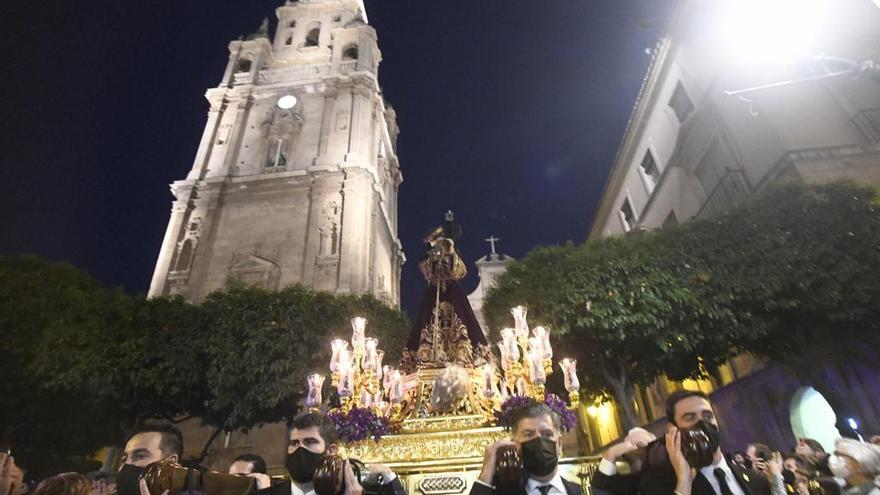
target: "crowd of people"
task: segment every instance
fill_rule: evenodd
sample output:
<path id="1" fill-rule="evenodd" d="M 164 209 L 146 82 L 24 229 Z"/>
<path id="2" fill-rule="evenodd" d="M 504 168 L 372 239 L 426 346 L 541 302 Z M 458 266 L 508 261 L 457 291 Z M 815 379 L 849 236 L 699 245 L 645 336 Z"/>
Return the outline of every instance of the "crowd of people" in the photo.
<path id="1" fill-rule="evenodd" d="M 787 451 L 773 449 L 762 443 L 750 443 L 745 452 L 723 453 L 720 443 L 720 431 L 712 404 L 705 394 L 695 391 L 679 391 L 670 395 L 666 402 L 667 430 L 663 438 L 658 439 L 648 431 L 638 428 L 631 431 L 624 440 L 605 451 L 593 481 L 593 487 L 602 492 L 618 495 L 644 494 L 707 495 L 880 495 L 880 436 L 872 437 L 869 442 L 846 438 L 837 439 L 834 452 L 829 455 L 817 440 L 804 438 Z M 621 460 L 636 466 L 632 473 L 619 473 L 618 467 Z"/>
<path id="2" fill-rule="evenodd" d="M 801 439 L 787 453 L 760 443 L 750 443 L 745 452 L 722 453 L 717 419 L 709 398 L 701 392 L 683 391 L 672 393 L 666 402 L 667 428 L 661 439 L 641 428 L 632 429 L 625 439 L 604 451 L 588 490 L 594 495 L 880 495 L 880 436 L 866 440 L 838 439 L 833 453 L 828 454 L 817 440 Z M 558 461 L 562 454 L 561 418 L 545 404 L 537 403 L 519 408 L 512 423 L 510 438 L 486 446 L 481 469 L 471 488 L 469 495 L 585 495 L 584 486 L 561 477 Z M 183 455 L 183 435 L 170 425 L 152 425 L 139 430 L 127 440 L 119 472 L 65 473 L 45 479 L 32 489 L 24 480 L 23 473 L 9 454 L 0 454 L 0 495 L 170 495 L 150 492 L 144 471 L 163 462 L 178 463 Z M 265 460 L 256 454 L 239 455 L 228 468 L 228 474 L 251 479 L 248 483 L 250 495 L 315 495 L 315 474 L 324 459 L 339 453 L 339 440 L 334 422 L 319 412 L 308 412 L 295 418 L 287 436 L 286 477 L 269 477 Z M 342 481 L 338 493 L 320 493 L 316 495 L 406 495 L 406 490 L 397 475 L 384 464 L 354 467 L 356 460 L 344 460 L 341 470 Z M 507 461 L 514 451 L 517 467 L 512 479 Z"/>

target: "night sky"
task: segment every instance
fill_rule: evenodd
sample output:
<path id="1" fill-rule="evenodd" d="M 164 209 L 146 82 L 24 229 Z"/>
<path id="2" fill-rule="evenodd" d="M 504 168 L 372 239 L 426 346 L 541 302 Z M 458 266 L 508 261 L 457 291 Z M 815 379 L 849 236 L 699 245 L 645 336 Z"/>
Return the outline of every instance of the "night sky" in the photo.
<path id="1" fill-rule="evenodd" d="M 401 132 L 398 151 L 404 180 L 400 190 L 400 236 L 408 257 L 403 276 L 403 307 L 412 311 L 425 287 L 416 267 L 423 250 L 420 239 L 451 208 L 464 229 L 459 245 L 471 272 L 464 284 L 469 291 L 478 283 L 472 263 L 489 250 L 483 239 L 492 234 L 502 239 L 498 250 L 519 259 L 535 246 L 584 240 L 649 59 L 646 49 L 656 45 L 674 0 L 366 0 L 370 23 L 377 29 L 383 57 L 379 78 L 386 98 L 397 111 Z M 82 2 L 23 0 L 5 3 L 0 35 L 6 61 L 0 99 L 3 178 L 0 182 L 0 253 L 34 253 L 84 268 L 105 283 L 136 293 L 146 293 L 170 213 L 169 182 L 184 178 L 192 163 L 208 112 L 205 90 L 218 84 L 228 59 L 227 42 L 254 31 L 265 15 L 274 21 L 274 10 L 283 0 L 161 1 L 93 0 Z"/>

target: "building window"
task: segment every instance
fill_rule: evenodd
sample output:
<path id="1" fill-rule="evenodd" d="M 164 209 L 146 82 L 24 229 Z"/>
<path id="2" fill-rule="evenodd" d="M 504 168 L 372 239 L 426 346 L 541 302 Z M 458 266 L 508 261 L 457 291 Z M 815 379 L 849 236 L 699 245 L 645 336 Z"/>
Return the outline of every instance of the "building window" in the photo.
<path id="1" fill-rule="evenodd" d="M 694 106 L 691 100 L 681 82 L 679 81 L 676 85 L 675 89 L 668 105 L 675 111 L 679 123 L 683 123 L 686 118 L 692 113 Z"/>
<path id="2" fill-rule="evenodd" d="M 286 39 L 285 41 L 285 45 L 288 46 L 292 45 L 293 41 L 293 35 L 289 35 Z"/>
<path id="3" fill-rule="evenodd" d="M 640 168 L 645 181 L 648 192 L 651 193 L 659 181 L 660 179 L 660 173 L 655 159 L 650 149 L 647 149 L 644 157 L 640 165 Z"/>
<path id="4" fill-rule="evenodd" d="M 189 270 L 193 252 L 193 243 L 191 239 L 187 239 L 182 245 L 179 252 L 177 261 L 175 267 L 175 271 L 185 271 Z"/>
<path id="5" fill-rule="evenodd" d="M 296 22 L 295 20 L 291 20 L 288 25 L 289 28 L 293 28 L 296 27 Z"/>
<path id="6" fill-rule="evenodd" d="M 358 45 L 352 44 L 345 47 L 342 54 L 342 60 L 358 60 Z"/>
<path id="7" fill-rule="evenodd" d="M 340 22 L 341 22 L 341 15 L 338 15 L 333 18 L 333 22 L 337 23 Z"/>
<path id="8" fill-rule="evenodd" d="M 240 59 L 237 63 L 236 73 L 246 73 L 250 72 L 252 65 L 252 61 L 248 59 Z"/>
<path id="9" fill-rule="evenodd" d="M 636 216 L 630 200 L 627 196 L 624 201 L 619 211 L 621 221 L 625 232 L 630 232 L 636 225 Z"/>
<path id="10" fill-rule="evenodd" d="M 308 31 L 305 42 L 305 47 L 312 47 L 319 46 L 320 25 L 313 27 Z"/>

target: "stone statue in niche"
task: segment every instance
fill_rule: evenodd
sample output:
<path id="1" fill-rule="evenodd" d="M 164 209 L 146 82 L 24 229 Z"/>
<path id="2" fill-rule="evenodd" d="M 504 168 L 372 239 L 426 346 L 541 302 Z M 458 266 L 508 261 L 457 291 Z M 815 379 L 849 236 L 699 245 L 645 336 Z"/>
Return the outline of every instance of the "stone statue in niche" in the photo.
<path id="1" fill-rule="evenodd" d="M 341 207 L 339 199 L 332 199 L 325 204 L 321 211 L 321 216 L 320 225 L 318 230 L 319 238 L 319 256 L 338 256 L 341 234 L 340 230 L 341 220 Z"/>
<path id="2" fill-rule="evenodd" d="M 264 161 L 264 167 L 283 167 L 287 165 L 289 159 L 292 155 L 296 141 L 302 129 L 304 119 L 302 114 L 296 107 L 285 110 L 273 105 L 266 119 L 261 125 L 265 144 Z"/>

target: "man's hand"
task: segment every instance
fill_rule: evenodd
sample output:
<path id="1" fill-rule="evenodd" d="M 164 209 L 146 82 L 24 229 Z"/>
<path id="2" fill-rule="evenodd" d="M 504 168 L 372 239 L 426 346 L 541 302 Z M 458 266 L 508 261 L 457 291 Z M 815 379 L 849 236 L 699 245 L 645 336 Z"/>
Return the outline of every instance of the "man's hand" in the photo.
<path id="1" fill-rule="evenodd" d="M 636 427 L 630 430 L 623 442 L 613 445 L 602 454 L 603 457 L 611 462 L 615 462 L 619 457 L 644 447 L 656 439 L 655 435 L 641 428 Z"/>
<path id="2" fill-rule="evenodd" d="M 345 486 L 344 495 L 363 495 L 363 488 L 360 484 L 351 467 L 350 461 L 346 460 L 343 469 Z"/>
<path id="3" fill-rule="evenodd" d="M 499 440 L 487 446 L 484 452 L 483 463 L 481 471 L 478 478 L 480 481 L 488 485 L 492 484 L 495 473 L 495 468 L 497 456 L 497 452 L 500 447 L 507 446 L 517 446 L 517 444 L 509 440 Z"/>
<path id="4" fill-rule="evenodd" d="M 783 459 L 781 453 L 777 452 L 774 452 L 771 459 L 766 462 L 765 476 L 771 480 L 777 476 L 782 476 L 783 468 Z"/>
<path id="5" fill-rule="evenodd" d="M 146 482 L 142 477 L 139 481 L 139 487 L 140 495 L 151 495 Z M 164 495 L 170 495 L 170 490 L 166 490 L 161 494 Z"/>
<path id="6" fill-rule="evenodd" d="M 665 437 L 666 448 L 677 479 L 675 491 L 676 495 L 690 495 L 693 480 L 695 477 L 695 471 L 689 464 L 683 453 L 681 446 L 681 434 L 677 428 L 670 424 L 667 428 L 667 433 Z"/>
<path id="7" fill-rule="evenodd" d="M 766 473 L 768 465 L 767 461 L 762 459 L 758 458 L 753 461 L 752 465 L 752 469 L 757 472 L 762 473 Z"/>
<path id="8" fill-rule="evenodd" d="M 374 475 L 378 477 L 381 476 L 382 483 L 386 484 L 393 480 L 395 475 L 393 471 L 387 466 L 383 464 L 379 463 L 369 464 L 369 471 L 372 477 Z"/>
<path id="9" fill-rule="evenodd" d="M 12 487 L 12 472 L 13 458 L 6 453 L 0 453 L 0 495 L 10 495 Z"/>
<path id="10" fill-rule="evenodd" d="M 254 478 L 256 481 L 258 491 L 259 490 L 271 487 L 271 481 L 270 477 L 266 474 L 262 473 L 251 473 L 246 475 L 246 476 Z"/>

